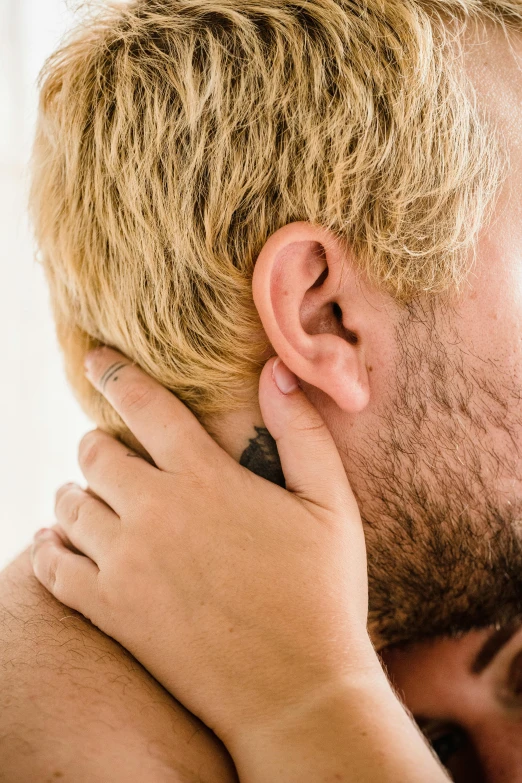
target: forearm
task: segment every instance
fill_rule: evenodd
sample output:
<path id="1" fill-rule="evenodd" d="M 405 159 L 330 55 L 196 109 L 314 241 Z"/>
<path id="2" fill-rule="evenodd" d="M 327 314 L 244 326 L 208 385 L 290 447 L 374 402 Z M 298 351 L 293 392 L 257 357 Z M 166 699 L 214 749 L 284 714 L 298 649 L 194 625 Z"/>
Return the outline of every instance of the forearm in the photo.
<path id="1" fill-rule="evenodd" d="M 254 734 L 252 739 L 247 732 L 232 751 L 242 783 L 265 783 L 270 780 L 277 780 L 283 783 L 327 783 L 333 781 L 354 783 L 419 783 L 447 783 L 449 779 L 436 760 L 419 731 L 391 690 L 383 676 L 374 682 L 349 687 L 334 693 L 323 694 L 311 703 L 294 709 L 268 729 Z"/>
<path id="2" fill-rule="evenodd" d="M 0 575 L 0 778 L 3 783 L 51 780 L 53 775 L 65 783 L 148 782 L 192 782 L 232 783 L 237 780 L 233 766 L 223 747 L 208 730 L 168 694 L 128 653 L 82 618 L 55 601 L 34 578 L 27 552 Z"/>

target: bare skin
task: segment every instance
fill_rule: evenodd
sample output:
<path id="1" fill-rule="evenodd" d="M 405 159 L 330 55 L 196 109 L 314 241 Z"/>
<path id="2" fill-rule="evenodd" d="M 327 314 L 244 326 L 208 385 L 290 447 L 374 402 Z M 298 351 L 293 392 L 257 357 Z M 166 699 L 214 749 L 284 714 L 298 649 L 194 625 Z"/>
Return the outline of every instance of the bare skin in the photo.
<path id="1" fill-rule="evenodd" d="M 0 782 L 5 783 L 48 783 L 57 780 L 67 783 L 143 783 L 234 783 L 237 778 L 232 762 L 223 747 L 209 731 L 177 702 L 118 644 L 101 633 L 83 618 L 60 604 L 45 591 L 35 577 L 26 551 L 0 575 Z"/>
<path id="2" fill-rule="evenodd" d="M 255 476 L 228 457 L 180 401 L 113 350 L 105 348 L 91 353 L 86 364 L 89 380 L 100 389 L 153 460 L 153 466 L 104 432 L 87 434 L 80 449 L 80 464 L 90 492 L 70 483 L 57 493 L 57 527 L 38 532 L 31 554 L 35 575 L 55 597 L 77 610 L 126 647 L 164 686 L 218 735 L 231 753 L 242 783 L 340 781 L 412 783 L 447 780 L 390 687 L 367 634 L 368 601 L 365 547 L 361 518 L 331 436 L 292 375 L 279 359 L 269 361 L 260 375 L 259 398 L 264 420 L 277 446 L 287 491 Z"/>
<path id="3" fill-rule="evenodd" d="M 0 703 L 0 782 L 9 783 L 24 781 L 112 781 L 234 781 L 235 774 L 221 746 L 134 661 L 124 650 L 80 618 L 69 619 L 72 613 L 48 596 L 34 578 L 26 553 L 0 576 L 0 657 L 2 677 Z M 509 345 L 510 352 L 505 367 L 511 371 L 520 357 L 511 335 L 520 333 L 511 314 L 519 309 L 514 295 L 520 288 L 508 282 L 512 295 L 504 302 L 501 290 L 489 309 L 501 313 L 493 328 L 483 331 L 482 300 L 469 297 L 468 310 L 461 313 L 461 322 L 487 335 L 485 361 L 491 353 L 502 356 L 501 345 Z M 495 267 L 502 271 L 497 280 L 512 280 L 501 265 L 517 267 L 516 236 L 507 250 L 501 242 L 520 225 L 517 217 L 519 182 L 516 178 L 520 156 L 512 155 L 513 196 L 501 214 L 503 221 L 495 224 L 494 243 L 490 236 L 479 257 L 489 261 L 488 247 L 494 246 Z M 226 449 L 241 453 L 249 439 L 255 436 L 252 425 L 239 431 L 236 445 Z M 329 400 L 321 408 L 332 430 L 340 431 L 339 410 L 328 415 Z M 502 73 L 490 93 L 503 101 Z M 516 84 L 516 69 L 505 78 L 505 90 Z M 487 278 L 481 290 L 496 293 Z M 475 80 L 478 87 L 486 81 L 480 71 Z M 516 154 L 518 137 L 513 140 Z M 519 134 L 517 123 L 513 135 Z"/>

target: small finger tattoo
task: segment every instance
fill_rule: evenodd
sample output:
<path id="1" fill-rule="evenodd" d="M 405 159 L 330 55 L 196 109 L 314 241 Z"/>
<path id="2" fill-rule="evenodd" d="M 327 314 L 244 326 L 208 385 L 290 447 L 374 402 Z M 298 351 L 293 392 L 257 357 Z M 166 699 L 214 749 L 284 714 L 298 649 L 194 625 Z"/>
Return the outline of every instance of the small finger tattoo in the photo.
<path id="1" fill-rule="evenodd" d="M 124 368 L 128 366 L 128 363 L 119 361 L 113 364 L 107 369 L 100 380 L 99 384 L 102 391 L 104 392 L 108 383 L 112 379 L 117 380 L 118 378 L 117 373 Z"/>

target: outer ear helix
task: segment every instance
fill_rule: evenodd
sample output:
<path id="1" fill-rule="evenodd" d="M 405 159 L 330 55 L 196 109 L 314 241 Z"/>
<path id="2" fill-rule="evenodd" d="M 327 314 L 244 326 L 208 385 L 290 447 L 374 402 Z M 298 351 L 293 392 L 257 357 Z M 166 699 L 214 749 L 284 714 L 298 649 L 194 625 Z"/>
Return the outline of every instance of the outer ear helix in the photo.
<path id="1" fill-rule="evenodd" d="M 254 300 L 267 336 L 274 350 L 290 370 L 306 384 L 316 387 L 329 396 L 342 410 L 355 413 L 365 408 L 369 398 L 369 387 L 364 359 L 358 334 L 344 326 L 343 319 L 341 283 L 339 277 L 346 251 L 337 240 L 326 241 L 324 230 L 306 223 L 297 223 L 283 227 L 270 238 L 261 252 L 254 271 L 253 286 Z"/>

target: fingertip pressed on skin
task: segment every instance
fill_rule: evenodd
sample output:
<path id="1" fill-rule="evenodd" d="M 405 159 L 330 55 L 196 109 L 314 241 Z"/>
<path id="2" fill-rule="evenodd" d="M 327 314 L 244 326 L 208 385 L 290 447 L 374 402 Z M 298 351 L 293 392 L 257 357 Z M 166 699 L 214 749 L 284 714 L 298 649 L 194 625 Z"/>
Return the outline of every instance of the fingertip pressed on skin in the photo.
<path id="1" fill-rule="evenodd" d="M 31 548 L 31 559 L 35 576 L 46 588 L 50 590 L 48 579 L 42 577 L 42 571 L 47 574 L 48 570 L 47 564 L 49 547 L 56 548 L 63 543 L 61 538 L 57 532 L 51 528 L 43 528 L 34 535 L 33 544 Z"/>
<path id="2" fill-rule="evenodd" d="M 286 395 L 296 391 L 299 387 L 297 376 L 285 365 L 279 357 L 277 357 L 272 368 L 272 374 L 275 384 L 282 393 Z"/>

